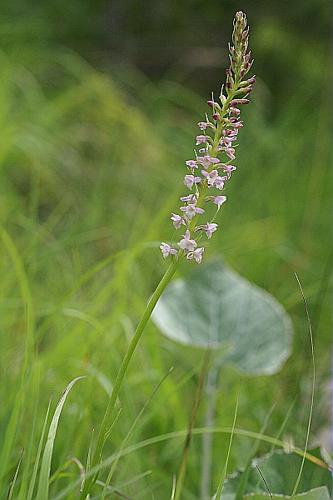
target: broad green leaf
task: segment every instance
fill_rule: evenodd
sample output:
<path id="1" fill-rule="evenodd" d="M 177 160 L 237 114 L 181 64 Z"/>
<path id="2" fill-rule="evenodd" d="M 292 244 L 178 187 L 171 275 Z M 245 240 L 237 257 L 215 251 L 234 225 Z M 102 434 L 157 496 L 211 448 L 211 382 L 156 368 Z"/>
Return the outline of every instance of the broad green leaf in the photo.
<path id="1" fill-rule="evenodd" d="M 224 348 L 224 362 L 232 364 L 238 369 L 249 374 L 272 374 L 279 369 L 290 353 L 292 329 L 291 321 L 285 310 L 270 294 L 251 283 L 219 261 L 198 267 L 188 278 L 174 280 L 167 288 L 158 303 L 153 314 L 153 320 L 163 334 L 171 339 L 190 346 L 215 349 Z"/>
<path id="2" fill-rule="evenodd" d="M 52 419 L 51 422 L 47 439 L 45 446 L 41 464 L 41 468 L 40 472 L 38 488 L 36 500 L 47 500 L 49 497 L 49 481 L 54 443 L 61 413 L 67 397 L 70 391 L 76 382 L 85 377 L 78 377 L 69 383 L 59 401 Z"/>
<path id="3" fill-rule="evenodd" d="M 244 500 L 281 500 L 285 499 L 285 500 L 289 499 L 302 500 L 330 500 L 330 496 L 328 491 L 326 487 L 320 487 L 322 488 L 317 488 L 304 493 L 299 494 L 292 496 L 279 495 L 261 494 L 245 495 Z"/>

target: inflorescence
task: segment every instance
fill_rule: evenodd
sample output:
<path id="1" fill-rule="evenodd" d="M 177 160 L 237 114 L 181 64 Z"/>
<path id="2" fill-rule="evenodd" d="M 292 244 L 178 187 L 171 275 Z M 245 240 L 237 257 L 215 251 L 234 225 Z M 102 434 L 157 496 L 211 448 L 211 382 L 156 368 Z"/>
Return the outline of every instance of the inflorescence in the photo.
<path id="1" fill-rule="evenodd" d="M 226 196 L 220 193 L 236 168 L 232 163 L 235 159 L 236 143 L 239 129 L 243 127 L 243 123 L 240 119 L 240 107 L 250 102 L 248 98 L 255 82 L 255 76 L 245 79 L 252 66 L 251 51 L 248 51 L 249 28 L 247 24 L 246 15 L 242 12 L 237 12 L 234 19 L 232 42 L 229 46 L 230 65 L 226 72 L 226 82 L 222 87 L 218 103 L 213 98 L 206 103 L 211 109 L 211 120 L 206 114 L 206 120 L 197 124 L 201 132 L 196 138 L 195 159 L 186 161 L 187 172 L 184 178 L 184 184 L 190 193 L 180 198 L 183 204 L 180 208 L 181 214 L 172 213 L 171 219 L 175 229 L 184 228 L 184 233 L 176 248 L 163 241 L 160 246 L 163 257 L 173 256 L 177 258 L 184 255 L 188 260 L 195 260 L 197 264 L 201 262 L 205 248 L 197 245 L 203 234 L 210 239 L 219 226 L 214 220 L 221 207 L 227 200 Z M 207 203 L 211 203 L 216 208 L 214 217 L 209 221 L 203 224 L 197 224 L 198 220 L 206 211 L 203 207 Z M 196 242 L 194 234 L 199 235 Z"/>

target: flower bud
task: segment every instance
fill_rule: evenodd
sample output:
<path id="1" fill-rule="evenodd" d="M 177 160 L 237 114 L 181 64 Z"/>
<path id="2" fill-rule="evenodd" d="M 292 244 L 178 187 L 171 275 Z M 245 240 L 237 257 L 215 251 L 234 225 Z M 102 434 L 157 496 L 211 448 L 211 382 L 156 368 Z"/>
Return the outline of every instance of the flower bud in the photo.
<path id="1" fill-rule="evenodd" d="M 236 116 L 240 115 L 240 110 L 238 108 L 234 107 L 230 107 L 229 111 L 231 112 L 229 113 L 236 115 Z"/>
<path id="2" fill-rule="evenodd" d="M 207 102 L 208 106 L 211 106 L 209 107 L 213 108 L 217 106 L 217 103 L 216 102 L 212 100 L 208 100 Z"/>
<path id="3" fill-rule="evenodd" d="M 256 77 L 254 76 L 252 77 L 247 80 L 242 81 L 239 85 L 240 87 L 241 88 L 249 86 L 252 86 L 256 81 Z"/>
<path id="4" fill-rule="evenodd" d="M 243 98 L 239 98 L 241 99 L 234 99 L 230 102 L 230 106 L 233 107 L 239 105 L 248 104 L 250 102 L 249 99 Z"/>

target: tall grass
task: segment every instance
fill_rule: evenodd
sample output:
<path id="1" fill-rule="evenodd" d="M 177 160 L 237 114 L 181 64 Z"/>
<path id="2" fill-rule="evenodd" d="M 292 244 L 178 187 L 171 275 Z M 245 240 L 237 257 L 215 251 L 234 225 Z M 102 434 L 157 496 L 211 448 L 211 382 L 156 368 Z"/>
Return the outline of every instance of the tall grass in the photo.
<path id="1" fill-rule="evenodd" d="M 202 99 L 178 83 L 166 80 L 154 84 L 138 72 L 116 69 L 109 75 L 96 71 L 71 52 L 24 52 L 1 55 L 0 102 L 0 234 L 0 313 L 0 444 L 1 498 L 8 494 L 22 499 L 31 494 L 31 481 L 41 481 L 35 460 L 41 455 L 45 419 L 50 399 L 52 415 L 64 387 L 77 376 L 88 375 L 73 391 L 62 412 L 52 455 L 50 498 L 54 498 L 69 485 L 80 482 L 80 464 L 86 464 L 92 431 L 99 427 L 112 386 L 129 338 L 164 265 L 157 250 L 161 235 L 165 236 L 165 221 L 177 198 L 184 160 L 191 156 L 192 138 L 203 109 Z M 304 72 L 305 85 L 299 85 L 276 104 L 262 76 L 247 121 L 253 125 L 242 132 L 239 173 L 228 189 L 234 202 L 227 205 L 221 222 L 223 229 L 211 244 L 210 253 L 221 254 L 247 277 L 275 293 L 291 312 L 297 328 L 293 357 L 277 377 L 247 380 L 227 370 L 219 392 L 217 426 L 230 426 L 239 393 L 237 426 L 258 432 L 272 403 L 278 401 L 267 432 L 275 436 L 294 397 L 307 401 L 309 376 L 304 360 L 309 358 L 303 310 L 293 272 L 300 274 L 314 322 L 317 357 L 322 360 L 318 372 L 319 386 L 329 375 L 329 323 L 327 262 L 330 257 L 329 242 L 330 140 L 326 82 L 319 81 L 315 70 Z M 187 427 L 197 380 L 201 353 L 176 346 L 160 336 L 151 324 L 144 342 L 140 345 L 121 395 L 122 409 L 106 448 L 105 459 L 123 448 L 124 439 L 139 414 L 128 445 Z M 117 467 L 112 467 L 111 483 L 105 485 L 110 470 L 104 469 L 98 494 L 110 489 L 135 498 L 170 498 L 173 477 L 178 471 L 182 452 L 182 433 L 180 439 L 163 442 L 117 457 Z M 219 483 L 223 460 L 229 454 L 229 470 L 245 464 L 253 446 L 250 440 L 235 433 L 230 457 L 227 436 L 215 435 L 214 485 Z M 197 498 L 200 441 L 194 434 L 181 496 L 186 499 Z M 297 404 L 286 426 L 296 439 L 304 436 L 294 422 L 306 422 L 307 412 Z M 319 432 L 325 415 L 314 408 L 313 433 Z M 171 366 L 176 367 L 150 400 L 155 388 Z M 78 486 L 65 497 L 77 498 Z M 318 67 L 325 62 L 325 55 L 316 58 Z M 148 399 L 150 405 L 140 414 Z"/>

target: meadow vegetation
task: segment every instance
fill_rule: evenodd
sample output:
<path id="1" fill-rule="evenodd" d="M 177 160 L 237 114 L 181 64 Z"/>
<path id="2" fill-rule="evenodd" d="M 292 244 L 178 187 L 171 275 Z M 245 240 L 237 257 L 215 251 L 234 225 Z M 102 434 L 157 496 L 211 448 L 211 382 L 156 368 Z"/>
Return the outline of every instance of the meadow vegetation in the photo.
<path id="1" fill-rule="evenodd" d="M 0 53 L 0 243 L 0 355 L 0 498 L 5 498 L 15 477 L 11 498 L 28 499 L 39 442 L 49 405 L 48 424 L 63 390 L 74 377 L 83 376 L 70 391 L 62 412 L 53 451 L 49 498 L 77 498 L 77 488 L 61 496 L 68 486 L 80 480 L 81 470 L 100 424 L 124 353 L 149 296 L 166 268 L 158 248 L 161 240 L 172 234 L 168 219 L 181 192 L 184 159 L 191 158 L 196 125 L 205 111 L 205 97 L 169 76 L 154 81 L 133 67 L 116 65 L 107 71 L 96 68 L 68 48 L 19 48 Z M 244 111 L 246 126 L 242 131 L 238 157 L 239 170 L 228 187 L 229 201 L 221 214 L 220 230 L 208 246 L 206 258 L 218 256 L 251 281 L 272 293 L 284 306 L 294 322 L 293 352 L 281 372 L 271 377 L 244 377 L 232 368 L 224 368 L 218 384 L 216 426 L 231 428 L 238 397 L 237 428 L 260 433 L 265 421 L 265 434 L 276 438 L 285 424 L 280 438 L 304 446 L 311 393 L 311 353 L 304 306 L 294 273 L 299 275 L 308 302 L 314 333 L 317 379 L 310 446 L 321 443 L 329 424 L 328 390 L 330 373 L 331 201 L 331 143 L 328 98 L 329 80 L 324 70 L 329 61 L 324 47 L 293 40 L 301 57 L 291 59 L 288 39 L 278 35 L 272 26 L 254 35 L 253 49 L 264 46 L 260 58 L 285 57 L 285 87 L 273 93 L 264 75 L 259 73 L 252 105 Z M 112 472 L 113 497 L 120 493 L 136 499 L 170 499 L 173 477 L 178 472 L 185 433 L 167 437 L 173 431 L 186 431 L 196 390 L 203 357 L 202 351 L 182 346 L 162 336 L 155 325 L 150 322 L 129 369 L 121 394 L 121 411 L 105 446 L 104 459 L 125 449 Z M 182 499 L 199 498 L 201 438 L 193 436 Z M 235 434 L 227 471 L 245 466 L 253 451 L 254 439 Z M 228 450 L 229 434 L 217 433 L 214 438 L 213 484 L 217 486 Z M 201 427 L 206 398 L 202 400 L 194 427 Z M 269 451 L 271 445 L 259 440 L 256 447 L 259 454 Z M 111 467 L 105 467 L 99 478 L 104 482 Z M 94 495 L 100 499 L 104 486 L 99 484 Z M 145 444 L 145 440 L 156 437 L 156 444 Z M 35 498 L 40 474 L 30 498 Z"/>

